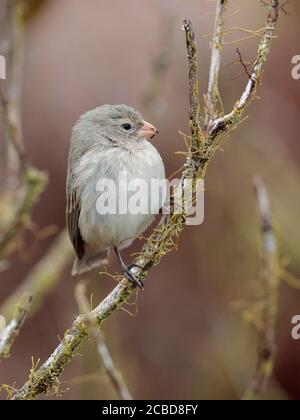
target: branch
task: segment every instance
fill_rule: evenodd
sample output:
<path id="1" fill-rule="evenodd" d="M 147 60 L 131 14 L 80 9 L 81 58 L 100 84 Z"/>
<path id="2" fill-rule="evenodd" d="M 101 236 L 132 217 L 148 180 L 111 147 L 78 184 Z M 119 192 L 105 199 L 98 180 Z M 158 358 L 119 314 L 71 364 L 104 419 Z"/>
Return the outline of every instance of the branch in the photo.
<path id="1" fill-rule="evenodd" d="M 17 211 L 13 212 L 12 220 L 1 234 L 0 239 L 0 258 L 5 257 L 18 234 L 26 225 L 30 217 L 29 213 L 33 205 L 34 205 L 45 188 L 47 183 L 47 178 L 46 174 L 36 169 L 29 166 L 26 159 L 25 153 L 22 147 L 22 136 L 19 122 L 19 111 L 15 106 L 15 101 L 11 102 L 2 81 L 0 83 L 0 111 L 5 127 L 7 137 L 15 152 L 20 164 L 22 181 L 23 185 L 20 192 L 19 204 L 13 203 L 13 207 L 17 207 Z"/>
<path id="2" fill-rule="evenodd" d="M 251 400 L 260 398 L 264 392 L 266 388 L 273 371 L 275 355 L 275 332 L 278 310 L 278 299 L 279 287 L 281 279 L 281 271 L 279 261 L 277 239 L 273 229 L 272 216 L 270 208 L 268 193 L 266 187 L 261 179 L 257 177 L 255 180 L 255 187 L 261 224 L 261 232 L 263 247 L 261 274 L 263 293 L 262 300 L 263 306 L 260 323 L 259 336 L 259 345 L 257 357 L 257 364 L 255 373 L 243 398 L 245 400 Z"/>
<path id="3" fill-rule="evenodd" d="M 207 129 L 211 121 L 216 118 L 217 114 L 217 105 L 219 98 L 219 74 L 221 62 L 221 52 L 223 40 L 224 18 L 224 14 L 227 8 L 228 0 L 217 0 L 214 34 L 212 41 L 211 63 L 210 68 L 209 81 L 207 94 L 206 99 L 206 103 L 205 128 Z"/>
<path id="4" fill-rule="evenodd" d="M 15 315 L 9 324 L 0 334 L 0 358 L 9 358 L 10 350 L 16 338 L 19 334 L 23 326 L 28 314 L 31 301 L 31 296 L 27 295 L 25 305 L 19 304 L 16 311 Z"/>
<path id="5" fill-rule="evenodd" d="M 74 257 L 74 253 L 73 248 L 70 243 L 69 236 L 65 228 L 53 242 L 52 245 L 46 254 L 32 270 L 22 283 L 4 303 L 0 306 L 0 313 L 4 315 L 8 320 L 12 315 L 13 309 L 24 293 L 27 292 L 33 296 L 31 308 L 30 306 L 30 316 L 37 311 L 50 291 L 53 290 L 59 280 L 61 275 L 71 262 Z"/>
<path id="6" fill-rule="evenodd" d="M 201 132 L 199 124 L 200 107 L 199 92 L 197 69 L 197 45 L 195 41 L 195 35 L 192 26 L 192 22 L 189 20 L 183 20 L 183 29 L 186 35 L 186 44 L 188 56 L 188 73 L 189 87 L 190 115 L 190 120 L 189 124 L 190 128 L 192 144 L 193 149 L 196 150 L 198 149 L 200 140 L 200 132 Z"/>
<path id="7" fill-rule="evenodd" d="M 233 125 L 241 121 L 242 114 L 245 109 L 254 98 L 257 85 L 263 69 L 264 64 L 270 51 L 273 36 L 278 19 L 280 6 L 279 4 L 279 0 L 271 0 L 271 4 L 269 5 L 265 29 L 258 50 L 256 61 L 251 76 L 241 97 L 236 104 L 232 112 L 213 121 L 209 130 L 212 141 L 221 131 L 228 130 Z"/>
<path id="8" fill-rule="evenodd" d="M 17 157 L 21 173 L 21 181 L 22 185 L 19 191 L 19 196 L 14 198 L 14 203 L 10 206 L 18 210 L 12 212 L 13 216 L 10 222 L 0 236 L 0 258 L 5 257 L 10 250 L 11 245 L 14 241 L 21 230 L 26 227 L 29 217 L 29 212 L 45 188 L 47 183 L 47 178 L 45 174 L 29 166 L 23 146 L 20 112 L 21 79 L 22 57 L 23 33 L 23 23 L 20 14 L 24 5 L 18 0 L 8 1 L 8 12 L 12 34 L 11 47 L 11 62 L 12 74 L 11 81 L 0 81 L 0 113 L 4 124 L 6 137 Z"/>
<path id="9" fill-rule="evenodd" d="M 84 284 L 80 283 L 76 288 L 76 296 L 79 307 L 80 312 L 85 315 L 85 323 L 89 330 L 89 333 L 96 345 L 100 358 L 102 361 L 107 375 L 112 385 L 116 391 L 119 396 L 121 400 L 133 400 L 133 399 L 130 393 L 121 373 L 116 368 L 102 333 L 97 329 L 97 325 L 91 317 L 90 314 L 90 306 L 88 301 L 86 297 L 86 288 Z"/>
<path id="10" fill-rule="evenodd" d="M 190 21 L 184 21 L 183 26 L 186 36 L 188 55 L 188 67 L 190 106 L 190 119 L 191 145 L 183 173 L 180 187 L 176 188 L 174 195 L 182 195 L 182 189 L 185 185 L 185 180 L 195 180 L 199 177 L 204 178 L 208 164 L 212 158 L 216 149 L 216 139 L 221 127 L 218 122 L 213 130 L 206 132 L 204 137 L 201 132 L 199 124 L 199 98 L 196 61 L 197 51 L 194 35 Z M 58 386 L 60 375 L 77 351 L 81 344 L 88 339 L 88 331 L 82 316 L 78 316 L 73 323 L 72 327 L 66 332 L 64 338 L 45 363 L 35 372 L 31 372 L 29 379 L 20 390 L 15 392 L 11 399 L 18 400 L 33 399 L 50 391 Z M 151 268 L 159 263 L 162 257 L 173 249 L 184 226 L 186 215 L 182 212 L 166 216 L 153 232 L 143 247 L 141 253 L 135 260 L 135 264 L 141 268 L 136 268 L 135 274 L 142 280 L 146 278 Z M 120 282 L 100 304 L 92 311 L 90 315 L 98 327 L 117 310 L 124 304 L 135 288 L 127 279 L 120 277 Z M 266 28 L 264 37 L 265 41 L 261 43 L 260 50 L 264 44 L 269 52 L 273 30 L 274 30 L 278 15 L 273 13 L 273 9 L 278 10 L 278 1 L 273 0 L 268 13 L 268 21 L 272 19 L 269 17 L 275 15 L 272 29 Z M 229 124 L 222 125 L 222 129 L 229 129 Z M 261 73 L 262 65 L 258 67 Z M 266 53 L 264 59 L 261 63 L 265 61 Z"/>
<path id="11" fill-rule="evenodd" d="M 26 227 L 30 219 L 30 211 L 33 205 L 35 204 L 47 185 L 48 179 L 46 174 L 34 168 L 25 166 L 23 177 L 24 184 L 21 193 L 20 201 L 17 205 L 17 210 L 15 214 L 13 214 L 11 223 L 6 227 L 4 232 L 1 233 L 0 238 L 0 258 L 4 258 L 11 249 L 13 243 L 22 229 Z"/>

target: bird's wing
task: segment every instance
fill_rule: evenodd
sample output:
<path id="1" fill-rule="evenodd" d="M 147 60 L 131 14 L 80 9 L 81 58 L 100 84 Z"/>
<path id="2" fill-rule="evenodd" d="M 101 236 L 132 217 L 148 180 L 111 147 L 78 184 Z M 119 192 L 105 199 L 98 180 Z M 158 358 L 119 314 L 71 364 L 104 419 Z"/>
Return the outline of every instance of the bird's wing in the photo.
<path id="1" fill-rule="evenodd" d="M 84 255 L 84 242 L 81 235 L 79 227 L 79 218 L 81 209 L 81 205 L 79 195 L 76 187 L 73 186 L 72 177 L 69 173 L 67 184 L 67 209 L 66 213 L 67 223 L 68 228 L 70 237 L 78 257 L 80 260 Z"/>

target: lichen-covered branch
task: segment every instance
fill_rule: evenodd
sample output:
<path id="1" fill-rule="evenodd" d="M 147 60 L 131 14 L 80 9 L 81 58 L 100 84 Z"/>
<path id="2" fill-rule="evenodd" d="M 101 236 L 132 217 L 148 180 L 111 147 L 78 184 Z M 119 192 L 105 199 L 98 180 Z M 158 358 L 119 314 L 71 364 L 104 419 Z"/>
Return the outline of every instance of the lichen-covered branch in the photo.
<path id="1" fill-rule="evenodd" d="M 262 301 L 263 305 L 259 325 L 259 345 L 258 349 L 256 371 L 248 387 L 244 396 L 244 400 L 251 400 L 260 398 L 264 392 L 266 388 L 273 371 L 275 355 L 275 336 L 278 308 L 278 300 L 279 288 L 281 280 L 281 272 L 277 240 L 273 227 L 272 217 L 267 189 L 265 185 L 261 179 L 257 177 L 255 180 L 255 188 L 261 225 L 262 249 L 261 276 Z"/>
<path id="2" fill-rule="evenodd" d="M 89 334 L 88 329 L 84 321 L 85 316 L 81 315 L 75 319 L 72 326 L 65 334 L 61 342 L 45 363 L 35 372 L 31 372 L 30 377 L 23 387 L 12 396 L 12 400 L 31 400 L 42 394 L 58 389 L 59 383 L 59 376 L 70 361 L 71 361 L 79 347 L 88 339 Z M 92 311 L 90 315 L 99 328 L 103 321 L 107 319 L 111 314 L 122 306 L 135 287 L 124 278 L 107 297 Z"/>
<path id="3" fill-rule="evenodd" d="M 233 110 L 228 114 L 215 120 L 211 125 L 210 130 L 210 135 L 213 140 L 220 132 L 230 129 L 231 126 L 236 124 L 241 121 L 242 113 L 254 97 L 259 79 L 262 73 L 263 67 L 269 54 L 274 33 L 278 19 L 280 7 L 280 0 L 270 0 L 270 4 L 268 7 L 268 11 L 265 29 L 260 42 L 257 56 L 251 76 L 242 95 L 235 105 Z"/>
<path id="4" fill-rule="evenodd" d="M 198 150 L 200 139 L 200 131 L 201 133 L 199 122 L 200 111 L 199 88 L 198 84 L 197 63 L 197 46 L 191 20 L 184 20 L 183 25 L 183 29 L 186 35 L 186 41 L 188 64 L 189 95 L 190 107 L 190 119 L 189 123 L 191 135 L 191 145 L 194 150 Z"/>
<path id="5" fill-rule="evenodd" d="M 213 39 L 212 40 L 212 45 L 211 60 L 209 78 L 208 89 L 206 97 L 206 106 L 205 125 L 205 129 L 207 129 L 211 121 L 216 118 L 217 114 L 217 106 L 219 99 L 219 74 L 221 62 L 221 51 L 223 39 L 224 19 L 224 14 L 227 8 L 228 0 L 217 0 L 215 23 Z"/>
<path id="6" fill-rule="evenodd" d="M 211 160 L 219 143 L 218 134 L 229 131 L 233 124 L 240 121 L 243 108 L 242 104 L 249 103 L 267 55 L 270 51 L 271 41 L 277 20 L 279 7 L 278 0 L 272 0 L 268 10 L 268 23 L 259 50 L 258 59 L 251 84 L 247 88 L 235 107 L 240 111 L 232 111 L 233 117 L 225 117 L 221 120 L 217 119 L 210 130 L 202 133 L 199 122 L 199 98 L 196 59 L 197 51 L 193 29 L 190 21 L 184 21 L 183 28 L 186 34 L 188 54 L 188 70 L 190 105 L 190 118 L 191 144 L 187 159 L 182 176 L 181 186 L 185 185 L 185 179 L 195 180 L 199 177 L 205 177 L 208 164 Z M 60 375 L 77 351 L 79 347 L 88 337 L 88 331 L 82 316 L 78 316 L 71 327 L 66 333 L 61 342 L 48 359 L 36 372 L 32 372 L 28 380 L 20 390 L 15 392 L 12 398 L 16 400 L 33 399 L 58 387 Z M 136 268 L 136 274 L 142 281 L 146 278 L 151 268 L 160 262 L 161 258 L 173 249 L 185 224 L 185 216 L 184 211 L 165 216 L 163 222 L 155 229 L 144 245 L 141 252 L 134 261 L 141 268 Z M 122 306 L 135 289 L 133 285 L 121 276 L 119 283 L 92 312 L 91 316 L 99 327 L 108 317 Z M 180 188 L 176 188 L 174 195 L 180 193 Z"/>
<path id="7" fill-rule="evenodd" d="M 91 309 L 88 301 L 86 295 L 86 287 L 83 283 L 79 283 L 76 289 L 76 297 L 80 311 L 85 317 L 84 321 L 89 330 L 89 334 L 95 343 L 99 355 L 104 367 L 106 373 L 111 383 L 117 394 L 121 400 L 133 400 L 128 388 L 122 375 L 115 365 L 105 341 L 104 337 L 102 333 L 97 327 L 97 325 L 93 319 L 90 315 Z"/>
<path id="8" fill-rule="evenodd" d="M 27 294 L 24 298 L 24 303 L 19 303 L 17 306 L 16 312 L 14 316 L 10 322 L 2 332 L 0 332 L 0 359 L 9 357 L 11 348 L 16 338 L 19 334 L 27 317 L 29 310 L 31 302 L 31 296 Z"/>
<path id="9" fill-rule="evenodd" d="M 0 307 L 0 314 L 4 315 L 7 319 L 11 318 L 15 306 L 25 292 L 32 294 L 32 303 L 30 309 L 30 316 L 36 312 L 42 304 L 46 296 L 48 296 L 50 291 L 54 289 L 62 274 L 71 263 L 74 257 L 74 251 L 69 239 L 69 236 L 66 229 L 64 229 L 53 242 L 50 248 L 45 255 L 33 268 L 21 284 L 5 301 Z"/>

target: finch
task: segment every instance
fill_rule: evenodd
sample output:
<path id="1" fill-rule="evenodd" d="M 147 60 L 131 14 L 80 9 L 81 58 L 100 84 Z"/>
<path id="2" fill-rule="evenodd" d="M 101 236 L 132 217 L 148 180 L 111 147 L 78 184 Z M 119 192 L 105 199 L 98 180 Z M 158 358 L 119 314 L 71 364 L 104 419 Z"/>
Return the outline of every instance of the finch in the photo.
<path id="1" fill-rule="evenodd" d="M 130 246 L 134 240 L 142 234 L 154 220 L 164 203 L 164 192 L 151 205 L 151 211 L 138 212 L 130 210 L 129 204 L 133 193 L 128 191 L 123 179 L 125 174 L 128 181 L 143 180 L 145 188 L 140 193 L 143 199 L 149 198 L 150 185 L 153 180 L 165 180 L 165 168 L 161 156 L 155 147 L 148 141 L 158 134 L 158 130 L 151 124 L 143 120 L 142 116 L 132 108 L 126 105 L 103 105 L 82 115 L 74 126 L 70 146 L 68 162 L 67 187 L 67 207 L 66 212 L 69 234 L 76 253 L 76 257 L 72 271 L 73 275 L 80 274 L 107 263 L 109 250 L 114 249 L 119 261 L 121 269 L 126 278 L 141 288 L 142 283 L 132 270 L 135 265 L 127 266 L 123 260 L 120 251 Z M 97 204 L 99 197 L 99 186 L 105 179 L 115 184 L 115 197 L 107 196 L 115 204 L 116 212 L 99 211 Z"/>

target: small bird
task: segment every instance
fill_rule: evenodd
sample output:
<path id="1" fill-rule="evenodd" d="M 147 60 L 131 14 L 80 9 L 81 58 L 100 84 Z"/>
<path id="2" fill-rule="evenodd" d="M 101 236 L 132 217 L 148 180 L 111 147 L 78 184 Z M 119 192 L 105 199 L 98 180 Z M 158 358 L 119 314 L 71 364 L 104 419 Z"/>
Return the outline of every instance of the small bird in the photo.
<path id="1" fill-rule="evenodd" d="M 131 269 L 136 265 L 127 266 L 123 260 L 120 251 L 130 246 L 134 240 L 142 234 L 154 220 L 164 203 L 164 192 L 152 205 L 151 210 L 140 214 L 130 211 L 128 204 L 132 194 L 127 191 L 127 187 L 119 180 L 126 174 L 128 181 L 143 179 L 148 185 L 147 191 L 141 192 L 149 198 L 150 185 L 152 180 L 165 180 L 165 167 L 159 152 L 147 139 L 151 139 L 159 132 L 153 125 L 143 120 L 142 116 L 134 109 L 126 105 L 103 105 L 82 115 L 73 128 L 68 161 L 67 188 L 67 224 L 71 240 L 77 255 L 73 266 L 72 275 L 80 274 L 107 263 L 109 251 L 112 247 L 118 258 L 123 274 L 132 282 L 142 288 L 143 284 Z M 99 197 L 98 184 L 100 180 L 112 180 L 116 186 L 116 209 L 128 208 L 128 212 L 118 211 L 113 214 L 97 211 L 97 201 Z"/>

